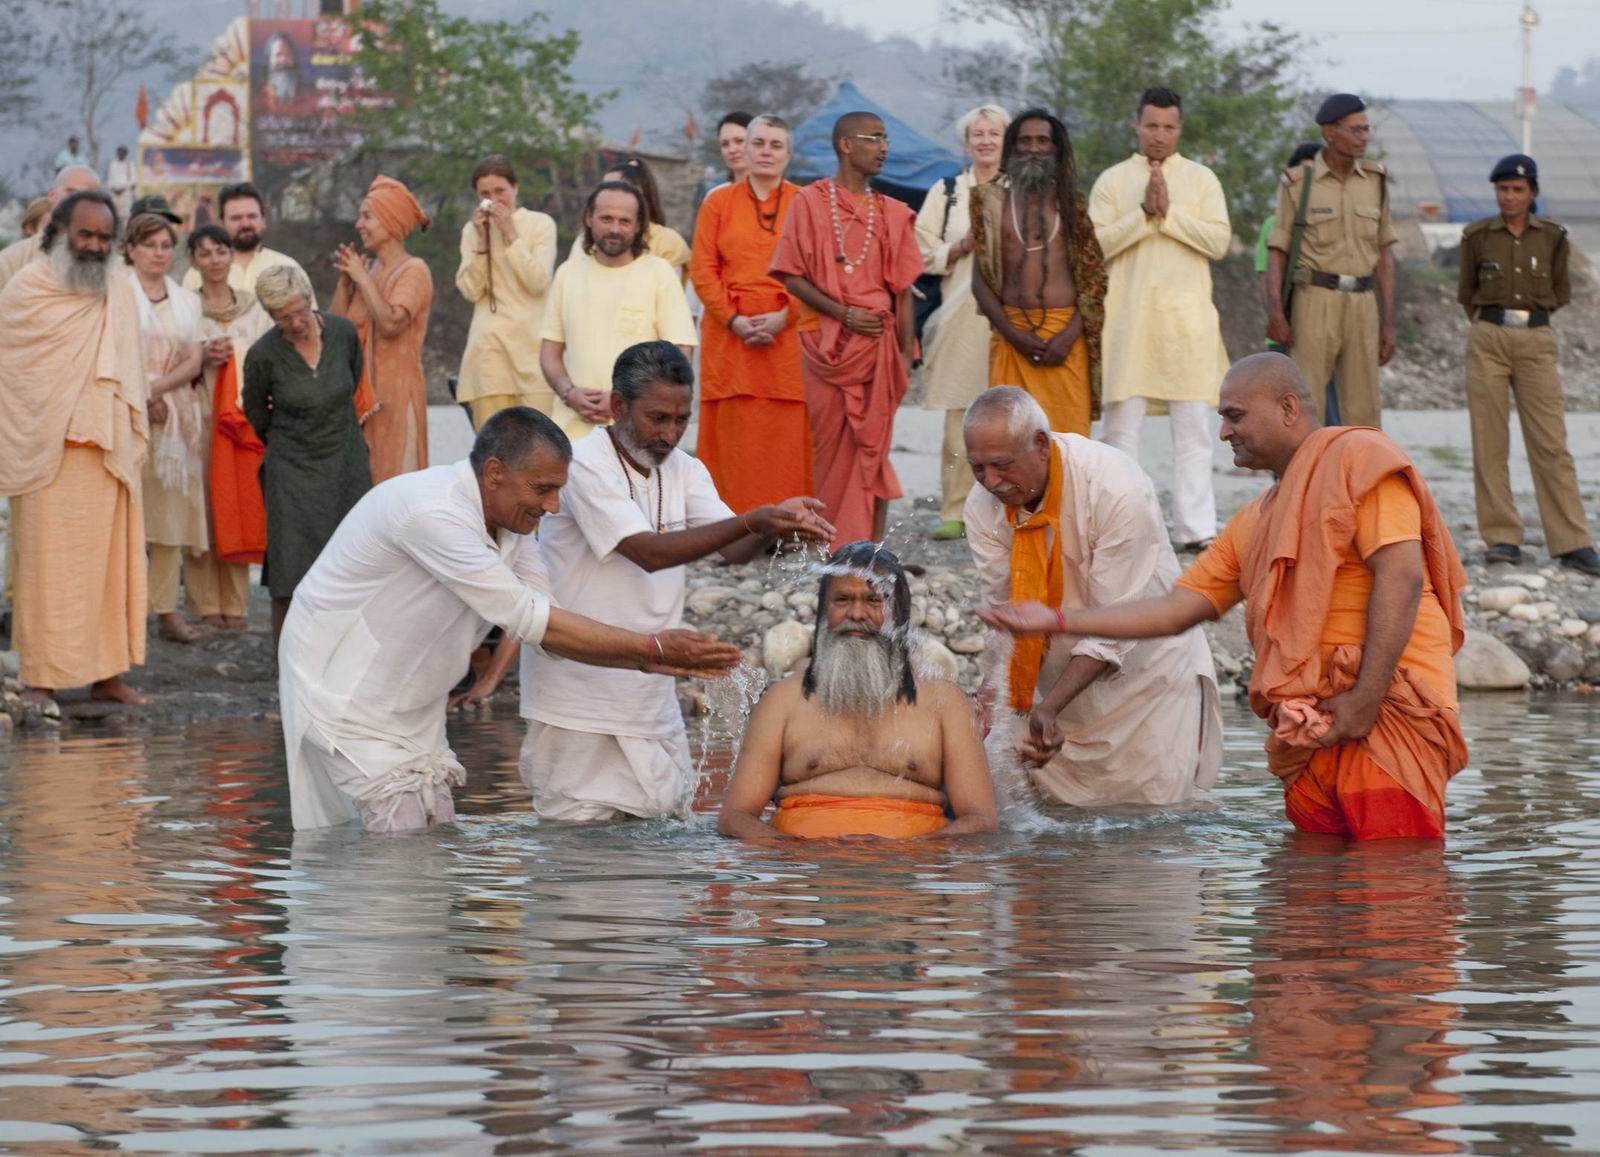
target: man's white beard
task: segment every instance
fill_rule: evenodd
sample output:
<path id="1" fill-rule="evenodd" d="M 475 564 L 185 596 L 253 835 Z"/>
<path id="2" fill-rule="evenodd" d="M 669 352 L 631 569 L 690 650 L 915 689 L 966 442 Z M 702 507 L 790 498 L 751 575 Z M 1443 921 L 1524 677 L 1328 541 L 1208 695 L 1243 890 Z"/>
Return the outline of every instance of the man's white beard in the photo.
<path id="1" fill-rule="evenodd" d="M 894 664 L 896 649 L 892 638 L 882 635 L 862 636 L 838 633 L 835 629 L 824 626 L 817 639 L 811 668 L 818 705 L 829 715 L 852 716 L 876 716 L 891 708 L 900 690 L 900 680 Z"/>
<path id="2" fill-rule="evenodd" d="M 634 439 L 631 429 L 619 421 L 613 425 L 612 430 L 622 448 L 635 463 L 652 468 L 658 467 L 663 464 L 670 451 L 665 454 L 643 447 Z"/>
<path id="3" fill-rule="evenodd" d="M 66 238 L 61 237 L 48 253 L 52 270 L 63 287 L 71 294 L 94 296 L 105 296 L 107 289 L 109 255 L 99 258 L 79 259 Z"/>

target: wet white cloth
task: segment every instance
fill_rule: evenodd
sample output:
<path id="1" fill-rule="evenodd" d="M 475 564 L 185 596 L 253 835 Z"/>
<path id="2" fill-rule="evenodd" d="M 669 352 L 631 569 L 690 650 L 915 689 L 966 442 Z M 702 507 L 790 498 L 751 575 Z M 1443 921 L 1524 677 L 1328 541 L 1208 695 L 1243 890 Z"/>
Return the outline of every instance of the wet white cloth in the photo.
<path id="1" fill-rule="evenodd" d="M 1198 543 L 1215 537 L 1219 528 L 1212 479 L 1213 455 L 1212 406 L 1200 401 L 1172 401 L 1166 403 L 1169 419 L 1173 473 L 1171 515 L 1174 538 L 1181 543 Z M 1134 397 L 1105 404 L 1102 440 L 1138 461 L 1141 427 L 1148 403 L 1144 397 Z"/>
<path id="2" fill-rule="evenodd" d="M 687 571 L 681 566 L 648 573 L 616 550 L 620 541 L 638 534 L 679 531 L 734 517 L 701 462 L 677 449 L 646 476 L 625 463 L 608 431 L 576 443 L 558 513 L 542 520 L 538 542 L 524 542 L 521 552 L 542 553 L 552 579 L 554 603 L 568 610 L 646 636 L 681 625 L 687 590 Z M 688 751 L 673 677 L 625 669 L 587 666 L 525 646 L 521 663 L 521 713 L 525 719 L 572 732 L 672 744 Z M 686 754 L 680 769 L 658 759 L 623 758 L 616 744 L 600 744 L 594 751 L 607 753 L 608 766 L 587 768 L 596 784 L 614 783 L 614 790 L 581 796 L 632 814 L 670 814 L 633 810 L 675 795 L 669 783 L 631 783 L 640 774 L 677 776 L 688 768 Z M 560 767 L 523 763 L 530 785 L 547 773 L 570 783 Z M 550 802 L 561 794 L 560 788 L 547 783 L 533 794 Z"/>
<path id="3" fill-rule="evenodd" d="M 594 822 L 628 817 L 657 818 L 688 815 L 693 786 L 689 747 L 681 720 L 673 734 L 657 738 L 599 734 L 589 731 L 570 729 L 530 720 L 519 758 L 519 771 L 530 792 L 534 812 L 545 819 L 573 822 Z"/>
<path id="4" fill-rule="evenodd" d="M 1220 704 L 1211 653 L 1199 627 L 1175 637 L 1142 640 L 1054 636 L 1041 667 L 1036 698 L 1047 696 L 1074 655 L 1087 655 L 1113 665 L 1075 697 L 1057 716 L 1065 745 L 1046 765 L 1029 769 L 1037 789 L 1048 798 L 1078 806 L 1177 803 L 1214 784 L 1222 757 Z M 1064 563 L 1063 609 L 1081 609 L 1166 595 L 1180 573 L 1150 480 L 1130 457 L 1103 444 L 1072 433 L 1050 435 L 1063 470 L 1059 549 Z M 989 602 L 1009 601 L 1013 529 L 1002 502 L 975 485 L 964 509 L 968 543 Z M 1005 641 L 992 633 L 986 667 L 1003 673 L 1010 653 Z"/>
<path id="5" fill-rule="evenodd" d="M 550 615 L 549 582 L 538 550 L 518 551 L 522 537 L 502 530 L 497 541 L 488 536 L 477 480 L 468 461 L 397 476 L 375 487 L 350 511 L 296 590 L 280 644 L 280 698 L 295 829 L 340 823 L 356 816 L 394 828 L 399 817 L 447 819 L 437 797 L 465 779 L 445 737 L 446 700 L 491 624 L 527 644 L 542 640 Z"/>

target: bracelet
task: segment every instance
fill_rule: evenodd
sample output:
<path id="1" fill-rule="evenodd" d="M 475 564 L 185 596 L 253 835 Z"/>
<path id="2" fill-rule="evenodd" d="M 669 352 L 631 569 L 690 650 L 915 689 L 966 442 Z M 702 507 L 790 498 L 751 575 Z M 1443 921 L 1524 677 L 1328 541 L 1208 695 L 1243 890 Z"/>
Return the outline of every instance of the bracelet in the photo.
<path id="1" fill-rule="evenodd" d="M 1066 618 L 1064 612 L 1060 608 L 1056 608 L 1054 612 L 1056 623 L 1056 627 L 1057 633 L 1065 634 L 1069 632 Z"/>
<path id="2" fill-rule="evenodd" d="M 650 639 L 654 645 L 657 655 L 657 662 L 664 662 L 665 658 L 664 649 L 657 634 L 651 634 Z"/>
<path id="3" fill-rule="evenodd" d="M 755 533 L 750 526 L 748 521 L 749 515 L 747 514 L 740 516 L 741 523 L 744 528 L 747 535 L 754 535 Z"/>
<path id="4" fill-rule="evenodd" d="M 853 313 L 854 307 L 847 307 L 845 313 L 842 323 L 847 329 L 852 328 L 851 319 Z"/>

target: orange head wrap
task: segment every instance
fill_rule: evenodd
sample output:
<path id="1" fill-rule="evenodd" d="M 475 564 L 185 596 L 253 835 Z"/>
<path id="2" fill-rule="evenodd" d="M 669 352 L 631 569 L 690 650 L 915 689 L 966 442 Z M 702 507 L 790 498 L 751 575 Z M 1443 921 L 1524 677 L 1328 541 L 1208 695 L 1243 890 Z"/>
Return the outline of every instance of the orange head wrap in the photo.
<path id="1" fill-rule="evenodd" d="M 427 228 L 431 220 L 405 185 L 394 179 L 379 175 L 373 181 L 366 194 L 366 200 L 372 212 L 392 236 L 402 240 L 419 227 Z"/>

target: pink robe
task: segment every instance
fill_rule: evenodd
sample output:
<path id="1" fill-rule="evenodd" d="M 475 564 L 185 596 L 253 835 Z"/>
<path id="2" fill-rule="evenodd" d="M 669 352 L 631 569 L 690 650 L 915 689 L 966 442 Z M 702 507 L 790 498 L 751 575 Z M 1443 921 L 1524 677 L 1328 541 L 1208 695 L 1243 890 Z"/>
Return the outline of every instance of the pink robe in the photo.
<path id="1" fill-rule="evenodd" d="M 833 227 L 826 180 L 805 188 L 794 198 L 770 269 L 773 277 L 800 276 L 841 304 L 878 313 L 884 317 L 883 333 L 876 339 L 855 334 L 831 317 L 819 315 L 817 329 L 800 334 L 803 376 L 812 434 L 816 491 L 837 531 L 833 547 L 872 537 L 875 500 L 901 497 L 902 491 L 889 459 L 894 415 L 909 383 L 897 341 L 895 311 L 897 300 L 923 270 L 914 232 L 914 216 L 905 204 L 875 192 L 873 241 L 864 261 L 847 275 Z M 846 256 L 854 263 L 866 242 L 867 201 L 839 187 L 837 193 Z"/>

